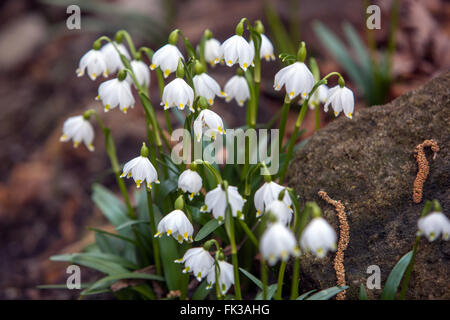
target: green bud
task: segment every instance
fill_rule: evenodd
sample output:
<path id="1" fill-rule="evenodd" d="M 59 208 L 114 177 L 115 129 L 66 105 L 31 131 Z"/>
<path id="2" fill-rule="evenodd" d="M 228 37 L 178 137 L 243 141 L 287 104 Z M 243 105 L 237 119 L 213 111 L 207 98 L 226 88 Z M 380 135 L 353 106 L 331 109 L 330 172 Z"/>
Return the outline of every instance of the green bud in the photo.
<path id="1" fill-rule="evenodd" d="M 297 53 L 297 60 L 300 62 L 304 62 L 307 54 L 306 46 L 304 41 L 302 41 L 300 45 L 300 47 Z"/>
<path id="2" fill-rule="evenodd" d="M 207 40 L 211 39 L 213 36 L 212 32 L 208 29 L 206 29 L 204 33 L 204 35 L 206 39 Z"/>
<path id="3" fill-rule="evenodd" d="M 202 96 L 200 96 L 197 101 L 197 107 L 203 110 L 203 109 L 207 109 L 209 106 L 209 105 L 206 98 Z"/>
<path id="4" fill-rule="evenodd" d="M 140 155 L 143 157 L 148 157 L 149 152 L 148 147 L 147 147 L 145 142 L 144 141 L 141 148 Z"/>
<path id="5" fill-rule="evenodd" d="M 181 194 L 176 200 L 174 206 L 176 210 L 183 210 L 184 206 L 184 198 Z"/>
<path id="6" fill-rule="evenodd" d="M 176 45 L 176 44 L 178 41 L 178 34 L 179 30 L 177 29 L 176 29 L 172 31 L 169 36 L 168 41 L 169 44 Z"/>
<path id="7" fill-rule="evenodd" d="M 119 31 L 115 34 L 114 41 L 117 43 L 122 43 L 123 39 L 123 35 L 121 31 Z"/>
<path id="8" fill-rule="evenodd" d="M 278 198 L 279 201 L 283 201 L 286 191 L 286 189 L 284 189 L 279 193 Z"/>
<path id="9" fill-rule="evenodd" d="M 205 69 L 203 65 L 200 61 L 196 60 L 195 59 L 194 70 L 197 75 L 198 75 L 205 72 Z"/>
<path id="10" fill-rule="evenodd" d="M 216 241 L 213 239 L 206 241 L 203 246 L 203 247 L 206 251 L 210 251 L 209 250 L 214 243 Z"/>
<path id="11" fill-rule="evenodd" d="M 244 76 L 245 71 L 243 69 L 239 68 L 237 70 L 237 75 L 240 76 Z"/>
<path id="12" fill-rule="evenodd" d="M 221 248 L 216 254 L 217 260 L 221 261 L 225 260 L 225 256 Z"/>
<path id="13" fill-rule="evenodd" d="M 254 27 L 256 31 L 260 34 L 264 34 L 264 26 L 260 20 L 257 20 L 255 23 L 255 27 Z"/>
<path id="14" fill-rule="evenodd" d="M 221 183 L 221 186 L 223 190 L 227 190 L 228 186 L 228 182 L 225 180 L 224 179 Z"/>
<path id="15" fill-rule="evenodd" d="M 343 88 L 345 85 L 345 81 L 343 77 L 341 75 L 338 80 L 338 83 L 341 88 Z"/>
<path id="16" fill-rule="evenodd" d="M 432 201 L 433 205 L 433 211 L 438 212 L 442 212 L 442 208 L 438 200 L 435 199 Z"/>
<path id="17" fill-rule="evenodd" d="M 197 171 L 197 163 L 193 162 L 190 164 L 190 170 L 195 171 Z"/>
<path id="18" fill-rule="evenodd" d="M 180 57 L 176 71 L 176 76 L 179 78 L 183 78 L 184 76 L 184 68 L 183 63 L 181 58 Z"/>
<path id="19" fill-rule="evenodd" d="M 120 81 L 122 81 L 126 78 L 127 74 L 127 71 L 125 70 L 120 70 L 117 75 L 117 79 Z"/>
<path id="20" fill-rule="evenodd" d="M 238 24 L 236 27 L 235 31 L 236 35 L 242 36 L 244 31 L 244 19 L 242 19 Z"/>
<path id="21" fill-rule="evenodd" d="M 265 182 L 269 183 L 270 182 L 272 181 L 271 176 L 270 174 L 265 174 L 264 177 Z"/>
<path id="22" fill-rule="evenodd" d="M 99 39 L 97 40 L 93 43 L 93 49 L 95 50 L 99 50 L 101 47 L 101 40 Z"/>
<path id="23" fill-rule="evenodd" d="M 84 112 L 83 117 L 85 120 L 89 120 L 91 116 L 94 112 L 94 110 L 88 110 Z"/>

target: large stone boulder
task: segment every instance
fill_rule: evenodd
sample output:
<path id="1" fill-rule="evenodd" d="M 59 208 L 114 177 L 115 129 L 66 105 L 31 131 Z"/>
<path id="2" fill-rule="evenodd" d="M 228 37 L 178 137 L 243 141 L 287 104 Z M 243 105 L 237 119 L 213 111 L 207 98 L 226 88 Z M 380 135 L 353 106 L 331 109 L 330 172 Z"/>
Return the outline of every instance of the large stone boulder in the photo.
<path id="1" fill-rule="evenodd" d="M 438 199 L 447 215 L 450 211 L 450 71 L 433 79 L 422 87 L 404 95 L 385 105 L 366 108 L 357 112 L 352 120 L 340 117 L 312 136 L 306 145 L 296 155 L 288 171 L 287 184 L 295 189 L 302 202 L 312 200 L 316 201 L 324 211 L 324 216 L 338 232 L 338 222 L 334 208 L 318 197 L 317 192 L 324 189 L 332 199 L 342 201 L 345 206 L 350 230 L 350 240 L 345 256 L 346 281 L 350 287 L 347 293 L 347 299 L 358 299 L 360 283 L 366 284 L 368 265 L 378 265 L 381 270 L 382 288 L 389 273 L 400 258 L 412 248 L 417 230 L 417 220 L 425 200 Z M 422 238 L 413 271 L 407 297 L 411 299 L 450 299 L 450 241 L 437 240 L 431 243 Z M 313 289 L 330 287 L 337 283 L 333 264 L 334 254 L 329 254 L 327 258 L 320 260 L 308 255 L 303 256 L 301 266 L 301 292 Z M 441 148 L 435 160 L 431 159 L 431 150 L 426 150 L 430 168 L 429 176 L 423 187 L 423 200 L 420 204 L 413 203 L 413 184 L 418 170 L 414 155 L 414 147 L 428 139 L 435 139 Z M 369 297 L 378 298 L 382 290 L 368 290 Z"/>

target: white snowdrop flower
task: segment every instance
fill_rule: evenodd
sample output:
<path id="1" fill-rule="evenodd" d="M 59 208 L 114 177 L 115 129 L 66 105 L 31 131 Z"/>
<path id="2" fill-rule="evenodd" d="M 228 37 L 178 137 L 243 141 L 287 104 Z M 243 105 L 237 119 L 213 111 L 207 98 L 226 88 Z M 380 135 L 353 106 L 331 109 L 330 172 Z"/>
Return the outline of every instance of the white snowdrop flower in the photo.
<path id="1" fill-rule="evenodd" d="M 354 108 L 354 96 L 352 91 L 344 86 L 345 87 L 341 87 L 337 85 L 329 90 L 326 102 L 324 106 L 324 111 L 328 113 L 328 107 L 330 103 L 331 103 L 335 116 L 338 116 L 341 111 L 344 111 L 345 116 L 351 119 L 353 114 Z"/>
<path id="2" fill-rule="evenodd" d="M 274 48 L 271 42 L 268 38 L 268 37 L 263 34 L 261 34 L 261 39 L 260 56 L 261 60 L 263 57 L 266 61 L 275 60 L 274 49 Z M 253 54 L 254 52 L 254 44 L 252 40 L 251 39 L 249 43 Z"/>
<path id="3" fill-rule="evenodd" d="M 172 107 L 177 107 L 181 110 L 184 110 L 185 107 L 188 106 L 191 112 L 194 112 L 193 106 L 194 98 L 194 92 L 192 88 L 181 78 L 176 78 L 166 85 L 163 92 L 161 105 L 164 105 L 164 111 Z"/>
<path id="4" fill-rule="evenodd" d="M 95 80 L 100 74 L 107 78 L 108 74 L 107 67 L 105 58 L 103 54 L 100 50 L 91 49 L 81 57 L 78 67 L 76 71 L 77 76 L 80 77 L 84 75 L 86 68 L 89 76 L 91 80 Z"/>
<path id="5" fill-rule="evenodd" d="M 226 192 L 220 183 L 216 188 L 208 192 L 205 197 L 205 205 L 201 209 L 201 211 L 206 212 L 212 212 L 214 218 L 218 220 L 220 224 L 223 223 L 227 206 L 227 201 Z M 233 186 L 228 186 L 227 193 L 228 191 L 228 198 L 231 209 L 232 216 L 243 220 L 244 218 L 242 211 L 245 201 L 239 193 L 237 187 Z"/>
<path id="6" fill-rule="evenodd" d="M 328 96 L 328 93 L 329 89 L 326 85 L 322 84 L 317 89 L 313 94 L 309 101 L 309 105 L 310 109 L 313 109 L 321 103 L 325 103 Z"/>
<path id="7" fill-rule="evenodd" d="M 312 89 L 314 85 L 314 79 L 313 75 L 306 65 L 302 62 L 296 62 L 277 72 L 274 79 L 274 88 L 277 92 L 284 86 L 287 93 L 290 99 L 294 99 L 297 95 L 301 94 L 302 98 L 306 98 Z"/>
<path id="8" fill-rule="evenodd" d="M 66 120 L 63 125 L 63 134 L 60 139 L 61 142 L 65 142 L 71 139 L 73 140 L 73 144 L 76 149 L 82 141 L 90 151 L 94 151 L 93 141 L 94 137 L 94 131 L 92 126 L 90 122 L 82 115 L 78 116 L 71 117 Z"/>
<path id="9" fill-rule="evenodd" d="M 336 244 L 336 240 L 337 238 L 336 233 L 326 220 L 320 217 L 316 217 L 307 225 L 302 234 L 300 242 L 301 246 L 304 250 L 309 250 L 319 258 L 325 257 L 328 251 L 335 251 L 337 247 Z"/>
<path id="10" fill-rule="evenodd" d="M 277 200 L 275 200 L 270 203 L 271 204 L 267 207 L 266 212 L 273 214 L 276 218 L 277 222 L 278 222 L 286 226 L 289 225 L 292 219 L 293 214 L 291 209 L 287 206 L 285 202 Z"/>
<path id="11" fill-rule="evenodd" d="M 203 134 L 204 134 L 212 139 L 216 138 L 217 134 L 223 134 L 226 132 L 223 128 L 223 122 L 220 116 L 214 112 L 208 109 L 203 109 L 195 120 L 193 126 L 194 132 L 195 138 L 196 136 L 197 141 L 200 141 Z"/>
<path id="12" fill-rule="evenodd" d="M 224 97 L 226 96 L 225 92 L 221 91 L 220 87 L 216 80 L 215 80 L 210 76 L 206 73 L 202 73 L 193 77 L 193 82 L 195 90 L 196 95 L 199 96 L 204 97 L 207 101 L 209 105 L 213 105 L 215 96 L 220 96 Z"/>
<path id="13" fill-rule="evenodd" d="M 145 181 L 148 188 L 152 189 L 152 182 L 159 183 L 156 169 L 154 167 L 148 158 L 148 157 L 141 155 L 131 160 L 124 165 L 123 172 L 120 177 L 126 177 L 128 178 L 133 177 L 138 189 L 141 185 Z"/>
<path id="14" fill-rule="evenodd" d="M 200 175 L 195 171 L 188 169 L 187 169 L 180 174 L 178 181 L 178 188 L 182 190 L 184 193 L 187 192 L 189 193 L 189 199 L 192 200 L 200 191 L 202 187 L 202 179 Z"/>
<path id="15" fill-rule="evenodd" d="M 290 255 L 295 256 L 300 256 L 300 251 L 296 239 L 292 231 L 280 222 L 273 223 L 275 224 L 270 224 L 263 234 L 260 241 L 260 251 L 263 257 L 267 260 L 269 265 L 273 266 L 277 263 L 280 258 L 283 261 L 287 261 Z"/>
<path id="16" fill-rule="evenodd" d="M 196 277 L 199 282 L 202 278 L 206 277 L 211 268 L 214 268 L 214 260 L 211 256 L 209 252 L 202 247 L 192 248 L 187 250 L 183 257 L 183 258 L 175 260 L 176 263 L 184 263 L 185 268 L 183 269 L 183 273 L 192 272 L 195 277 Z"/>
<path id="17" fill-rule="evenodd" d="M 152 63 L 149 69 L 154 70 L 159 66 L 162 71 L 165 79 L 172 73 L 176 71 L 180 58 L 184 59 L 182 54 L 176 46 L 172 44 L 166 44 L 155 52 L 152 58 Z"/>
<path id="18" fill-rule="evenodd" d="M 425 235 L 430 242 L 436 240 L 442 233 L 442 237 L 445 241 L 449 240 L 450 230 L 450 222 L 448 218 L 441 212 L 432 212 L 418 220 L 418 235 Z"/>
<path id="19" fill-rule="evenodd" d="M 183 211 L 177 209 L 171 212 L 162 218 L 159 223 L 157 229 L 158 230 L 154 237 L 162 237 L 163 233 L 167 233 L 168 236 L 171 236 L 175 239 L 180 243 L 187 241 L 192 242 L 193 240 L 192 236 L 194 229 L 191 223 Z"/>
<path id="20" fill-rule="evenodd" d="M 136 78 L 136 79 L 140 86 L 144 87 L 148 87 L 150 84 L 150 71 L 147 65 L 147 64 L 140 60 L 134 60 L 130 62 L 131 68 Z M 127 81 L 131 84 L 132 84 L 136 87 L 132 78 L 129 74 L 127 74 L 126 81 Z"/>
<path id="21" fill-rule="evenodd" d="M 220 47 L 221 45 L 219 41 L 213 38 L 212 38 L 205 41 L 205 45 L 204 52 L 206 62 L 207 62 L 212 66 L 220 62 L 219 56 L 220 52 Z"/>
<path id="22" fill-rule="evenodd" d="M 280 192 L 286 188 L 272 181 L 271 182 L 267 182 L 262 185 L 255 193 L 254 200 L 255 207 L 257 211 L 257 217 L 260 217 L 263 213 L 274 200 L 277 200 Z M 289 194 L 286 191 L 282 201 L 290 208 L 292 204 Z"/>
<path id="23" fill-rule="evenodd" d="M 114 44 L 111 42 L 106 43 L 101 49 L 101 51 L 104 55 L 107 69 L 107 74 L 112 74 L 123 69 L 124 65 L 117 50 L 129 60 L 130 60 L 130 56 L 125 46 L 121 43 L 114 42 Z M 115 45 L 117 49 L 116 51 Z"/>
<path id="24" fill-rule="evenodd" d="M 218 262 L 219 272 L 218 281 L 219 285 L 222 295 L 225 295 L 228 290 L 234 283 L 234 272 L 233 265 L 225 261 L 219 260 Z M 207 277 L 207 282 L 208 284 L 207 289 L 210 289 L 216 283 L 215 265 L 209 270 Z"/>
<path id="25" fill-rule="evenodd" d="M 98 95 L 96 99 L 100 99 L 103 103 L 105 112 L 109 111 L 109 110 L 119 106 L 123 113 L 127 113 L 127 110 L 134 107 L 135 101 L 131 89 L 129 82 L 115 78 L 101 83 L 98 89 Z"/>
<path id="26" fill-rule="evenodd" d="M 234 98 L 238 104 L 238 105 L 242 107 L 247 99 L 249 99 L 250 95 L 248 84 L 244 76 L 236 75 L 229 79 L 224 88 L 225 96 L 226 94 L 226 101 L 229 102 Z"/>
<path id="27" fill-rule="evenodd" d="M 240 67 L 245 71 L 253 62 L 254 55 L 254 51 L 245 38 L 239 35 L 234 35 L 221 44 L 219 56 L 224 60 L 227 66 L 231 66 L 235 64 L 235 63 L 239 63 Z"/>

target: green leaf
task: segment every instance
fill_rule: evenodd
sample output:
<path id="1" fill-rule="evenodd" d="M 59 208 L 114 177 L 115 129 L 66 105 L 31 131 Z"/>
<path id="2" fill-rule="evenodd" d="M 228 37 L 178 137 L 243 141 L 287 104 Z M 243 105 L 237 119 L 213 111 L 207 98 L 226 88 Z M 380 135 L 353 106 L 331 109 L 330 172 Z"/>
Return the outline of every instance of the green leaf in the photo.
<path id="1" fill-rule="evenodd" d="M 394 300 L 397 292 L 398 287 L 409 264 L 413 255 L 413 251 L 411 250 L 401 258 L 398 262 L 394 267 L 388 277 L 382 292 L 381 297 L 382 300 Z"/>
<path id="2" fill-rule="evenodd" d="M 206 288 L 208 284 L 207 281 L 202 281 L 195 291 L 192 297 L 192 300 L 204 300 L 210 292 L 210 290 Z"/>
<path id="3" fill-rule="evenodd" d="M 367 292 L 365 288 L 364 284 L 361 284 L 360 289 L 360 300 L 368 300 Z"/>
<path id="4" fill-rule="evenodd" d="M 124 273 L 128 272 L 127 267 L 136 267 L 135 265 L 128 261 L 120 257 L 108 254 L 100 253 L 77 253 L 73 254 L 68 254 L 58 255 L 50 257 L 50 260 L 55 261 L 59 261 L 68 262 L 80 265 L 97 270 L 106 274 L 111 274 L 109 275 Z"/>
<path id="5" fill-rule="evenodd" d="M 271 300 L 273 296 L 277 290 L 278 284 L 275 283 L 267 287 L 267 300 Z M 263 291 L 259 292 L 255 298 L 255 300 L 263 300 Z"/>
<path id="6" fill-rule="evenodd" d="M 114 227 L 119 226 L 131 220 L 127 217 L 127 210 L 124 204 L 110 191 L 106 188 L 99 184 L 94 184 L 92 188 L 93 192 L 92 199 L 97 206 L 102 212 L 107 219 Z"/>
<path id="7" fill-rule="evenodd" d="M 303 300 L 312 293 L 318 290 L 314 289 L 312 290 L 311 290 L 299 296 L 296 300 Z"/>
<path id="8" fill-rule="evenodd" d="M 115 229 L 118 231 L 124 229 L 125 229 L 134 225 L 141 224 L 149 224 L 149 221 L 147 220 L 131 220 L 123 224 L 116 227 Z"/>
<path id="9" fill-rule="evenodd" d="M 347 286 L 340 287 L 336 286 L 323 290 L 322 290 L 306 299 L 307 300 L 327 300 L 331 298 L 340 292 L 347 289 L 349 287 Z"/>
<path id="10" fill-rule="evenodd" d="M 206 223 L 198 232 L 195 238 L 195 241 L 200 241 L 202 240 L 217 229 L 220 225 L 218 221 L 216 219 L 212 219 Z"/>
<path id="11" fill-rule="evenodd" d="M 261 281 L 253 275 L 244 269 L 243 268 L 239 268 L 240 271 L 246 276 L 261 289 L 263 289 L 263 285 Z"/>
<path id="12" fill-rule="evenodd" d="M 142 279 L 149 280 L 164 281 L 164 278 L 160 276 L 152 274 L 139 273 L 135 272 L 129 272 L 125 273 L 122 273 L 108 276 L 103 278 L 99 280 L 93 284 L 88 288 L 81 293 L 81 295 L 85 295 L 90 293 L 92 291 L 100 290 L 110 286 L 114 282 L 123 279 Z"/>

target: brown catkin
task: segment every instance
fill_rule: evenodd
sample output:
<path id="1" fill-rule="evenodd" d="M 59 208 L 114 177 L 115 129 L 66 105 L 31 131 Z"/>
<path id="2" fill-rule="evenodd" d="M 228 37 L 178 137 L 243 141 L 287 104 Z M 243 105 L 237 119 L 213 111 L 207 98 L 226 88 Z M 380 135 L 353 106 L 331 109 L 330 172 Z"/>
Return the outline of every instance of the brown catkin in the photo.
<path id="1" fill-rule="evenodd" d="M 339 227 L 340 231 L 339 234 L 338 246 L 336 254 L 334 261 L 334 268 L 336 273 L 337 283 L 338 286 L 346 286 L 345 274 L 344 257 L 344 252 L 348 246 L 350 235 L 349 230 L 349 226 L 346 215 L 344 206 L 341 201 L 336 201 L 330 198 L 325 191 L 319 191 L 318 194 L 321 198 L 329 204 L 333 205 L 336 209 L 337 215 L 339 222 Z M 346 294 L 346 289 L 337 294 L 336 299 L 339 300 L 345 300 Z"/>
<path id="2" fill-rule="evenodd" d="M 414 156 L 416 159 L 418 167 L 418 172 L 413 185 L 413 199 L 414 203 L 420 203 L 422 199 L 423 191 L 423 186 L 427 178 L 429 171 L 429 165 L 425 155 L 424 148 L 429 146 L 433 152 L 433 160 L 435 159 L 436 155 L 439 150 L 439 146 L 435 140 L 429 139 L 431 140 L 425 140 L 422 144 L 417 145 L 414 151 Z"/>

